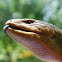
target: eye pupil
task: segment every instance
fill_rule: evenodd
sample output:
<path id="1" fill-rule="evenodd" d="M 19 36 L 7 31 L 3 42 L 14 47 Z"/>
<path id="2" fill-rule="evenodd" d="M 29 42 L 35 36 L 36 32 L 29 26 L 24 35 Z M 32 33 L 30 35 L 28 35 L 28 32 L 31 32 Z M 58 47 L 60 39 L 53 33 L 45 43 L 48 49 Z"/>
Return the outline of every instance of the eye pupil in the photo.
<path id="1" fill-rule="evenodd" d="M 33 23 L 31 21 L 27 21 L 27 24 Z"/>

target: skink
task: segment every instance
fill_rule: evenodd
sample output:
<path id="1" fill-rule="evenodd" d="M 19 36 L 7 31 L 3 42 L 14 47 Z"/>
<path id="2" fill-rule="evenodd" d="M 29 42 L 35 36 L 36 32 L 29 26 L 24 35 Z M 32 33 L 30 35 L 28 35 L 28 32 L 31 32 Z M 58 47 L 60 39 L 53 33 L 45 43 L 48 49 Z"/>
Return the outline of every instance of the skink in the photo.
<path id="1" fill-rule="evenodd" d="M 24 46 L 28 49 L 33 53 L 35 53 L 33 54 L 39 58 L 39 59 L 49 62 L 62 62 L 62 30 L 51 24 L 41 21 L 33 19 L 10 19 L 12 20 L 8 20 L 6 23 L 6 27 L 5 25 L 4 29 L 12 39 L 13 39 L 20 44 Z"/>

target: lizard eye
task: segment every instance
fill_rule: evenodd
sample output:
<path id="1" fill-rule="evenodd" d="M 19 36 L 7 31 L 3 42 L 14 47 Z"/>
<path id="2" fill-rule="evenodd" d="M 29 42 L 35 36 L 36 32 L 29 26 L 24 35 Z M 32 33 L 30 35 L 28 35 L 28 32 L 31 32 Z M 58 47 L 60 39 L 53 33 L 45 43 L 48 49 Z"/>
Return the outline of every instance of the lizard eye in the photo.
<path id="1" fill-rule="evenodd" d="M 56 38 L 56 37 L 55 35 L 50 38 L 54 39 Z"/>
<path id="2" fill-rule="evenodd" d="M 33 20 L 26 20 L 28 21 L 23 21 L 24 23 L 29 24 L 36 22 Z"/>

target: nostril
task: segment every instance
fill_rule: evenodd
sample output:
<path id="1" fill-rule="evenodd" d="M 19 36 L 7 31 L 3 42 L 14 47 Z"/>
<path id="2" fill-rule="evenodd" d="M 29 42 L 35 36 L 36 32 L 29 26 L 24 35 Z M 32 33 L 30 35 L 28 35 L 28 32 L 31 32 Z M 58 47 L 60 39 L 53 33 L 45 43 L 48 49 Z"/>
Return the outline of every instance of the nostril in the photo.
<path id="1" fill-rule="evenodd" d="M 28 21 L 23 21 L 24 23 L 29 24 L 36 22 L 33 20 L 26 20 Z"/>

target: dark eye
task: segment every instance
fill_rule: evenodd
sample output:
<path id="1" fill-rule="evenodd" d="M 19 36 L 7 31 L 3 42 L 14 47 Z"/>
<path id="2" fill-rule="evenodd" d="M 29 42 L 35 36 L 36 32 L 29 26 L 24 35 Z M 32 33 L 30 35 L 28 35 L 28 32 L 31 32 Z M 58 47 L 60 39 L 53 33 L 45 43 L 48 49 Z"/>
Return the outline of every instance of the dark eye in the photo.
<path id="1" fill-rule="evenodd" d="M 54 39 L 56 38 L 56 35 L 55 35 L 50 38 Z"/>
<path id="2" fill-rule="evenodd" d="M 34 21 L 30 20 L 26 20 L 28 21 L 24 21 L 24 23 L 29 24 L 34 23 Z"/>

